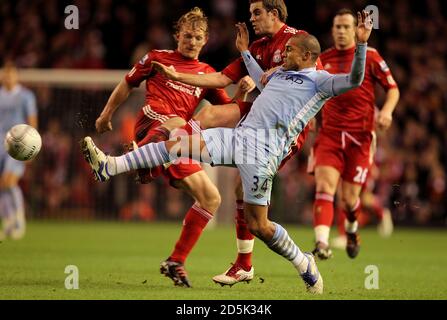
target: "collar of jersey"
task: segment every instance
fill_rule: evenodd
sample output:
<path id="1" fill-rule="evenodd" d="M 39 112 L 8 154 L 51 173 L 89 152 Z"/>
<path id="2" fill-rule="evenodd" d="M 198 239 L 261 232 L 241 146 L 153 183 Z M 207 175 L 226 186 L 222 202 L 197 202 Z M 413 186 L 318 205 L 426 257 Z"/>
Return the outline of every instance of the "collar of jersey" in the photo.
<path id="1" fill-rule="evenodd" d="M 7 94 L 8 94 L 12 95 L 17 93 L 20 90 L 21 86 L 20 84 L 16 84 L 13 88 L 13 89 L 9 91 L 3 86 L 0 88 L 0 90 L 3 92 Z"/>
<path id="2" fill-rule="evenodd" d="M 310 68 L 305 68 L 298 71 L 294 70 L 288 70 L 280 69 L 284 72 L 289 73 L 287 72 L 300 73 L 308 73 L 314 71 L 316 71 L 316 67 L 308 67 Z"/>

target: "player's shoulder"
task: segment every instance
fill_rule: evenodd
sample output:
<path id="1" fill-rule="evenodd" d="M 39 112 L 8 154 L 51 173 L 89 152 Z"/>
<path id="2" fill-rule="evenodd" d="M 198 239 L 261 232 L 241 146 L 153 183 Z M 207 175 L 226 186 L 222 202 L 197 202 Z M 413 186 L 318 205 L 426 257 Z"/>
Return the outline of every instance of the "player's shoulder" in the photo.
<path id="1" fill-rule="evenodd" d="M 380 57 L 380 53 L 379 52 L 376 48 L 368 46 L 367 49 L 367 57 L 370 57 L 375 58 Z"/>
<path id="2" fill-rule="evenodd" d="M 35 96 L 34 92 L 28 88 L 20 84 L 18 89 L 21 95 L 28 98 L 34 98 Z"/>
<path id="3" fill-rule="evenodd" d="M 213 73 L 217 71 L 212 67 L 212 66 L 207 63 L 202 61 L 198 61 L 198 67 L 201 69 L 203 69 L 203 72 L 208 73 Z"/>
<path id="4" fill-rule="evenodd" d="M 147 53 L 140 61 L 140 64 L 144 64 L 149 58 L 152 60 L 162 59 L 168 57 L 175 55 L 175 51 L 173 50 L 153 49 Z"/>
<path id="5" fill-rule="evenodd" d="M 307 34 L 308 32 L 304 30 L 302 30 L 286 25 L 282 32 L 284 34 L 290 34 L 294 35 L 301 34 Z"/>

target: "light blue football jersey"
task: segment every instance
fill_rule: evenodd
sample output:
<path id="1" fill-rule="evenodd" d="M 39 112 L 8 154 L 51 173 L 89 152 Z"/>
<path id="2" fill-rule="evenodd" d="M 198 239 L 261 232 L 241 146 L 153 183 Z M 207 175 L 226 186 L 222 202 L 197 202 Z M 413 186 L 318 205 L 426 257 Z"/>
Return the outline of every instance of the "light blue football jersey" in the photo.
<path id="1" fill-rule="evenodd" d="M 261 93 L 255 100 L 249 113 L 236 129 L 236 136 L 256 139 L 257 144 L 264 144 L 264 148 L 269 150 L 272 155 L 277 156 L 281 159 L 287 155 L 290 146 L 312 118 L 317 114 L 327 100 L 334 96 L 341 94 L 361 84 L 363 80 L 367 46 L 358 44 L 351 74 L 344 74 L 334 75 L 322 70 L 318 70 L 314 67 L 298 71 L 279 69 L 271 75 L 265 89 L 259 82 L 263 72 L 249 51 L 243 51 L 242 56 L 251 76 L 255 81 Z M 263 134 L 258 133 L 263 130 L 269 133 Z M 264 140 L 255 137 L 266 136 Z"/>
<path id="2" fill-rule="evenodd" d="M 28 117 L 37 115 L 36 99 L 33 93 L 28 89 L 20 85 L 16 85 L 11 91 L 7 91 L 4 87 L 0 87 L 0 141 L 2 142 L 7 132 L 12 127 L 17 124 L 28 123 Z M 3 142 L 1 144 L 0 148 L 3 148 Z"/>

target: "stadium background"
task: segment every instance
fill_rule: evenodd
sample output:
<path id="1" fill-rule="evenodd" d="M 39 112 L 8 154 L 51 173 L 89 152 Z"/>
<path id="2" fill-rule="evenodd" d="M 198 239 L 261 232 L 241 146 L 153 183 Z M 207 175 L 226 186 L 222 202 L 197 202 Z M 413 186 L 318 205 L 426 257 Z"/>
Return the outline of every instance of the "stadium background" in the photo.
<path id="1" fill-rule="evenodd" d="M 30 164 L 22 184 L 27 201 L 27 216 L 31 219 L 68 219 L 181 220 L 192 201 L 181 192 L 171 189 L 163 178 L 150 185 L 136 185 L 130 176 L 123 176 L 105 184 L 99 184 L 94 181 L 80 154 L 77 141 L 86 134 L 94 134 L 94 122 L 112 90 L 106 73 L 102 79 L 81 85 L 72 83 L 70 77 L 90 78 L 83 72 L 67 73 L 66 69 L 74 70 L 85 69 L 122 70 L 113 73 L 122 76 L 131 65 L 152 48 L 169 49 L 176 48 L 171 34 L 173 22 L 183 13 L 196 5 L 204 9 L 210 20 L 210 40 L 200 58 L 220 70 L 238 55 L 234 48 L 234 22 L 249 20 L 246 1 L 226 0 L 199 1 L 159 0 L 137 1 L 58 1 L 54 0 L 22 1 L 2 0 L 0 4 L 0 61 L 11 57 L 21 69 L 22 76 L 28 71 L 37 71 L 37 80 L 24 82 L 37 94 L 40 131 L 43 137 L 43 149 L 37 160 Z M 430 225 L 445 226 L 447 221 L 446 167 L 447 133 L 446 127 L 447 99 L 447 73 L 445 63 L 447 56 L 447 24 L 446 20 L 447 4 L 439 0 L 415 1 L 311 1 L 301 2 L 288 0 L 289 11 L 288 24 L 299 29 L 305 29 L 319 38 L 324 49 L 331 45 L 330 28 L 334 12 L 343 6 L 358 10 L 369 4 L 378 5 L 380 12 L 380 29 L 374 31 L 370 45 L 378 49 L 390 66 L 401 90 L 401 99 L 395 113 L 393 127 L 380 138 L 377 156 L 380 172 L 375 191 L 391 210 L 397 225 Z M 306 163 L 310 140 L 304 151 L 282 170 L 275 181 L 271 212 L 273 219 L 293 223 L 310 223 L 314 189 L 313 178 L 305 173 Z M 142 104 L 144 91 L 137 91 L 120 110 L 114 122 L 114 132 L 103 135 L 97 142 L 112 154 L 122 152 L 122 144 L 130 139 L 134 113 Z M 221 168 L 215 173 L 224 202 L 218 214 L 218 220 L 228 222 L 232 220 L 234 212 L 232 185 L 234 170 Z M 77 5 L 80 13 L 80 30 L 66 30 L 64 26 L 64 7 L 71 4 Z M 45 69 L 62 69 L 62 79 L 49 81 L 51 72 Z"/>

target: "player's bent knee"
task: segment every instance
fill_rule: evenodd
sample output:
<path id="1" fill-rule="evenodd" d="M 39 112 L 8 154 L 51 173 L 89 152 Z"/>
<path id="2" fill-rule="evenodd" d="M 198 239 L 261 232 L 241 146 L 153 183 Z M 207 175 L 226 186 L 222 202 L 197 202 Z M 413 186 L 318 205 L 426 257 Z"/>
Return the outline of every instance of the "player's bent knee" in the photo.
<path id="1" fill-rule="evenodd" d="M 214 213 L 219 207 L 221 203 L 221 197 L 219 192 L 218 192 L 216 188 L 215 190 L 208 190 L 203 198 L 204 199 L 200 199 L 200 203 L 201 207 L 212 213 Z"/>
<path id="2" fill-rule="evenodd" d="M 326 179 L 320 179 L 316 180 L 316 190 L 318 193 L 322 193 L 331 194 L 331 195 L 335 194 L 336 188 L 336 183 L 335 185 Z"/>

